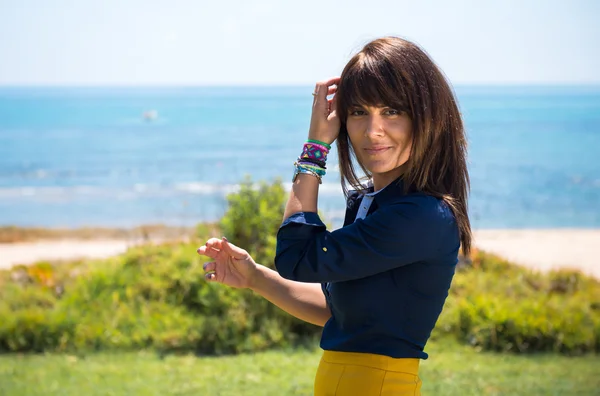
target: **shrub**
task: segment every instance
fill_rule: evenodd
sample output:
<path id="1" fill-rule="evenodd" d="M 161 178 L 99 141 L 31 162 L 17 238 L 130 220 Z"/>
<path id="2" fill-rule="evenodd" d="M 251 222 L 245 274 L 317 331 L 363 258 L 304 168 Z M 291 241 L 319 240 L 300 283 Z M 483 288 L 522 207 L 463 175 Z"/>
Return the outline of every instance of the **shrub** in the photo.
<path id="1" fill-rule="evenodd" d="M 4 319 L 0 323 L 0 351 L 24 352 L 28 351 L 35 352 L 41 352 L 49 350 L 65 350 L 68 346 L 69 341 L 73 334 L 75 327 L 74 318 L 65 317 L 60 315 L 56 315 L 53 310 L 47 310 L 37 307 L 32 307 L 13 312 L 0 309 L 0 316 Z"/>
<path id="2" fill-rule="evenodd" d="M 0 325 L 0 351 L 45 351 L 154 348 L 163 351 L 185 350 L 208 354 L 247 352 L 278 346 L 286 346 L 316 335 L 319 330 L 316 326 L 308 325 L 296 327 L 296 320 L 262 298 L 247 290 L 238 290 L 203 281 L 202 260 L 195 254 L 196 244 L 189 243 L 163 246 L 145 246 L 131 249 L 122 256 L 96 262 L 66 289 L 62 298 L 56 298 L 39 286 L 10 285 L 7 298 L 0 307 L 0 315 L 5 318 Z"/>
<path id="3" fill-rule="evenodd" d="M 460 301 L 459 316 L 459 334 L 461 338 L 472 345 L 482 347 L 488 350 L 520 352 L 547 351 L 575 354 L 591 351 L 598 351 L 595 335 L 597 324 L 583 301 L 572 299 L 566 302 L 555 298 L 548 299 L 544 295 L 534 299 L 526 299 L 515 305 L 515 301 L 499 299 L 495 296 L 486 294 Z"/>
<path id="4" fill-rule="evenodd" d="M 512 264 L 498 257 L 478 251 L 473 258 L 471 267 L 464 267 L 456 274 L 450 294 L 433 336 L 449 333 L 470 344 L 488 350 L 524 353 L 538 351 L 553 351 L 568 354 L 576 354 L 600 350 L 598 339 L 600 319 L 600 282 L 573 270 L 561 270 L 543 274 Z"/>
<path id="5" fill-rule="evenodd" d="M 217 230 L 214 225 L 197 226 L 197 241 L 135 247 L 118 257 L 58 264 L 44 263 L 0 272 L 0 351 L 72 351 L 153 348 L 161 352 L 176 351 L 193 351 L 204 354 L 238 353 L 294 344 L 318 336 L 321 329 L 294 318 L 249 290 L 238 290 L 204 281 L 203 258 L 196 255 L 196 248 Z M 458 268 L 447 302 L 432 336 L 452 335 L 476 347 L 489 350 L 522 353 L 545 351 L 573 354 L 600 350 L 600 283 L 575 271 L 565 270 L 542 274 L 528 270 L 483 252 L 475 252 L 472 258 Z M 262 182 L 256 189 L 248 178 L 238 193 L 228 196 L 229 207 L 220 225 L 222 235 L 249 251 L 258 262 L 271 267 L 275 250 L 275 236 L 282 219 L 285 193 L 279 180 L 271 185 Z"/>
<path id="6" fill-rule="evenodd" d="M 50 264 L 18 269 L 20 282 L 8 282 L 7 297 L 0 306 L 13 319 L 0 328 L 0 349 L 6 351 L 45 350 L 134 349 L 151 347 L 163 351 L 189 350 L 207 354 L 232 353 L 254 351 L 276 346 L 287 346 L 318 335 L 320 329 L 290 316 L 261 297 L 248 290 L 239 290 L 204 282 L 203 260 L 195 252 L 199 241 L 187 242 L 132 248 L 123 255 L 105 260 L 90 261 L 62 273 Z M 220 225 L 228 238 L 252 252 L 259 262 L 271 267 L 275 249 L 275 235 L 282 219 L 285 194 L 280 181 L 270 185 L 263 183 L 256 190 L 248 179 L 239 192 L 228 197 L 229 208 Z M 197 226 L 198 240 L 204 241 L 216 226 Z M 54 292 L 58 285 L 64 293 L 59 294 Z"/>
<path id="7" fill-rule="evenodd" d="M 248 251 L 257 262 L 273 269 L 276 245 L 276 233 L 283 220 L 284 208 L 286 197 L 285 189 L 279 179 L 271 184 L 262 182 L 255 186 L 250 178 L 246 178 L 240 187 L 240 191 L 227 195 L 228 208 L 220 223 L 222 233 L 233 243 Z"/>

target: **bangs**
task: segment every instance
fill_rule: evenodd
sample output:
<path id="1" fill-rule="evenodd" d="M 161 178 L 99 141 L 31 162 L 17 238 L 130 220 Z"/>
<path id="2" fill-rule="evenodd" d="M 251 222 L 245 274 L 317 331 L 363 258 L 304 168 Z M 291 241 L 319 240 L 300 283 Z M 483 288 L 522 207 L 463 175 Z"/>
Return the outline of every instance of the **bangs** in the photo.
<path id="1" fill-rule="evenodd" d="M 402 82 L 390 63 L 384 60 L 377 60 L 363 54 L 351 61 L 343 72 L 337 92 L 337 110 L 344 122 L 349 110 L 353 105 L 368 106 L 388 106 L 400 111 L 406 112 L 410 115 L 410 106 L 406 84 Z"/>

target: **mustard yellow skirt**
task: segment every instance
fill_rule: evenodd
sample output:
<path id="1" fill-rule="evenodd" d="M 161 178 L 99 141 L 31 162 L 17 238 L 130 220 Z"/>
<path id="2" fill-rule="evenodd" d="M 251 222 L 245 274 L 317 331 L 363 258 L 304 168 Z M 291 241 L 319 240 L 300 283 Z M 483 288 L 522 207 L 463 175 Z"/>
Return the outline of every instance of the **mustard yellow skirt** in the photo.
<path id="1" fill-rule="evenodd" d="M 420 359 L 404 358 L 393 358 L 381 355 L 362 353 L 354 353 L 330 351 L 324 351 L 315 377 L 314 396 L 369 396 L 374 395 L 393 396 L 420 396 L 421 381 L 418 375 Z"/>

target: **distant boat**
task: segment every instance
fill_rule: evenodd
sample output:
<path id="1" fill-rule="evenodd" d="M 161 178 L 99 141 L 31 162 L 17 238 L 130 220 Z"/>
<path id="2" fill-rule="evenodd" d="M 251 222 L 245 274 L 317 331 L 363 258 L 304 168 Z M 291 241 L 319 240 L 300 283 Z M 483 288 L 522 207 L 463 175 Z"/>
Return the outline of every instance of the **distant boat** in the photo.
<path id="1" fill-rule="evenodd" d="M 143 119 L 147 121 L 152 121 L 158 118 L 158 112 L 155 110 L 148 110 L 150 111 L 145 111 L 142 116 L 143 116 Z"/>

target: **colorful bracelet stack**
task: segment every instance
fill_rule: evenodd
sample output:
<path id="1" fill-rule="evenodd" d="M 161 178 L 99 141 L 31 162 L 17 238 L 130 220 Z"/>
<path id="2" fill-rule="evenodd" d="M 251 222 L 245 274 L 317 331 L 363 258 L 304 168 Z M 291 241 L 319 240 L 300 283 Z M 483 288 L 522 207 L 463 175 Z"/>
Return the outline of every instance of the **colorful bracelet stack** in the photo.
<path id="1" fill-rule="evenodd" d="M 294 175 L 293 180 L 294 182 L 298 174 L 303 173 L 315 175 L 321 184 L 322 178 L 326 173 L 326 166 L 327 156 L 331 147 L 329 144 L 317 140 L 309 139 L 304 145 L 302 153 L 294 165 L 296 169 Z"/>

